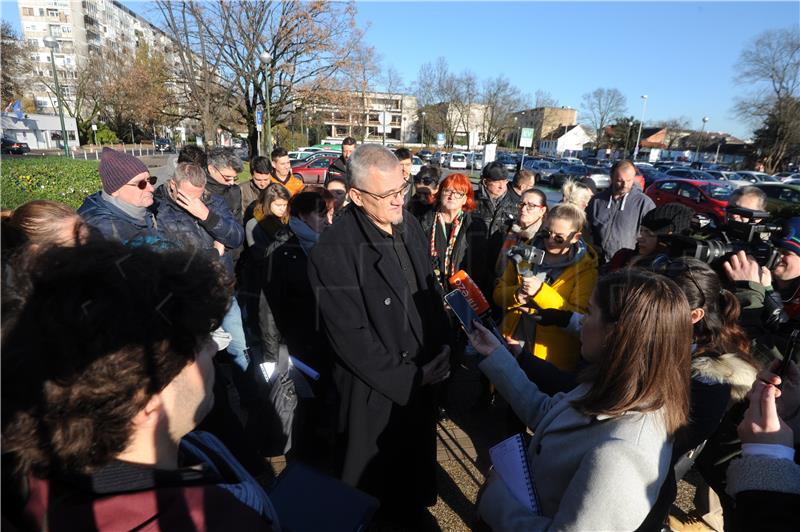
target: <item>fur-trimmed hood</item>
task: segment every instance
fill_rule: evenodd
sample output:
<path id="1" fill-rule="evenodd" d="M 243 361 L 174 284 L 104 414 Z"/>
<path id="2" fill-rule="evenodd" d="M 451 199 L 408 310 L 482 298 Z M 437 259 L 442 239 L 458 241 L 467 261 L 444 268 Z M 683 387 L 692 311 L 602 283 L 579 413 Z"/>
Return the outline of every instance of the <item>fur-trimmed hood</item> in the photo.
<path id="1" fill-rule="evenodd" d="M 700 356 L 692 358 L 692 378 L 711 383 L 728 384 L 731 388 L 731 400 L 736 402 L 745 398 L 757 376 L 758 370 L 752 365 L 734 353 L 728 353 L 718 357 Z"/>

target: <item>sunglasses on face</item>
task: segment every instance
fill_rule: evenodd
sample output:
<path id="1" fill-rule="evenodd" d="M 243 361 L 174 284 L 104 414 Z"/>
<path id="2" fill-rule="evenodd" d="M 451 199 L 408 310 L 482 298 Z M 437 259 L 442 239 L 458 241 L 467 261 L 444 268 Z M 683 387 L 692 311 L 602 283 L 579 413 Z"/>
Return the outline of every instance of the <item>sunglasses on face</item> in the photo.
<path id="1" fill-rule="evenodd" d="M 420 179 L 415 179 L 415 183 L 417 184 L 421 184 L 426 186 L 430 186 L 435 184 L 436 182 L 434 179 L 424 178 Z"/>
<path id="2" fill-rule="evenodd" d="M 705 295 L 701 287 L 693 274 L 691 267 L 684 262 L 671 260 L 666 256 L 661 256 L 653 261 L 650 268 L 655 272 L 664 275 L 669 278 L 674 279 L 681 277 L 688 273 L 688 277 L 697 289 L 701 297 L 700 308 L 704 308 L 706 303 Z"/>
<path id="3" fill-rule="evenodd" d="M 155 176 L 150 176 L 135 183 L 129 183 L 125 185 L 130 186 L 135 186 L 141 190 L 145 190 L 148 183 L 154 187 L 157 182 L 158 178 Z"/>
<path id="4" fill-rule="evenodd" d="M 542 229 L 541 232 L 545 239 L 551 239 L 557 244 L 563 244 L 569 240 L 574 234 L 574 232 L 570 233 L 567 235 L 562 235 L 552 232 L 547 229 Z"/>

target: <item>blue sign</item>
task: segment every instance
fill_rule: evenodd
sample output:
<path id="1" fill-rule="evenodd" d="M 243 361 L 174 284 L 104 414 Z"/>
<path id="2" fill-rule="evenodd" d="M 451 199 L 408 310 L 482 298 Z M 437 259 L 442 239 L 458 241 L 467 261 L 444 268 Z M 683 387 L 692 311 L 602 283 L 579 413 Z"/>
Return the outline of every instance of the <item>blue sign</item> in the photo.
<path id="1" fill-rule="evenodd" d="M 445 143 L 445 133 L 437 133 L 437 144 L 440 145 L 444 145 Z"/>
<path id="2" fill-rule="evenodd" d="M 262 124 L 263 122 L 263 112 L 261 109 L 257 109 L 256 112 L 256 123 L 258 124 Z"/>

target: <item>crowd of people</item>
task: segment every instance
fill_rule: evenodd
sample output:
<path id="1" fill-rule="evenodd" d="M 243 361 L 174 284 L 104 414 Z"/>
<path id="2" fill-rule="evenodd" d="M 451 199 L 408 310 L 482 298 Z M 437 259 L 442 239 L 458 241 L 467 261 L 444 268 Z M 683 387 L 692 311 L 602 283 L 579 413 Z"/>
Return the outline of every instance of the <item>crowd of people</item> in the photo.
<path id="1" fill-rule="evenodd" d="M 279 147 L 250 161 L 251 179 L 237 184 L 244 165 L 232 149 L 184 147 L 171 177 L 161 185 L 137 157 L 106 148 L 99 159 L 99 190 L 76 211 L 58 202 L 36 200 L 2 214 L 2 378 L 3 526 L 12 529 L 281 530 L 282 507 L 271 502 L 269 458 L 283 455 L 375 497 L 380 507 L 360 525 L 415 530 L 438 529 L 428 509 L 437 501 L 436 428 L 448 382 L 467 357 L 478 357 L 486 408 L 502 396 L 509 435 L 521 431 L 526 441 L 528 470 L 539 502 L 533 510 L 492 470 L 479 495 L 475 526 L 501 530 L 662 530 L 683 473 L 695 467 L 709 487 L 708 522 L 726 530 L 796 529 L 800 479 L 795 450 L 800 438 L 800 369 L 791 361 L 800 331 L 800 217 L 783 221 L 783 231 L 769 236 L 775 259 L 765 265 L 743 248 L 712 263 L 675 253 L 674 238 L 690 238 L 697 229 L 692 210 L 680 204 L 655 205 L 637 186 L 635 165 L 624 159 L 612 167 L 610 189 L 598 192 L 592 181 L 567 181 L 555 206 L 524 168 L 510 176 L 502 163 L 490 162 L 482 170 L 477 188 L 467 175 L 426 166 L 411 176 L 412 153 L 346 139 L 322 186 L 310 186 L 292 173 L 288 151 Z M 490 309 L 464 328 L 443 299 L 458 272 L 472 278 Z M 731 223 L 756 225 L 764 220 L 765 196 L 758 188 L 744 187 L 731 197 Z M 300 491 L 297 504 L 315 507 Z"/>

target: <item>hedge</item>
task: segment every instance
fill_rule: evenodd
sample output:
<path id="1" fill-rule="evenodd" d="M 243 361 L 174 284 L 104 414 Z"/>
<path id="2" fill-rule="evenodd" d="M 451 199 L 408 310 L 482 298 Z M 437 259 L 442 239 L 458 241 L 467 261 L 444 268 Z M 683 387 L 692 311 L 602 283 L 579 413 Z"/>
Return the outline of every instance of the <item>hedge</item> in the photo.
<path id="1" fill-rule="evenodd" d="M 45 199 L 59 201 L 77 209 L 83 202 L 86 197 L 100 189 L 100 181 L 98 171 L 98 161 L 73 160 L 55 156 L 40 157 L 36 156 L 4 156 L 0 162 L 0 203 L 3 209 L 13 209 L 26 202 L 36 199 Z"/>

